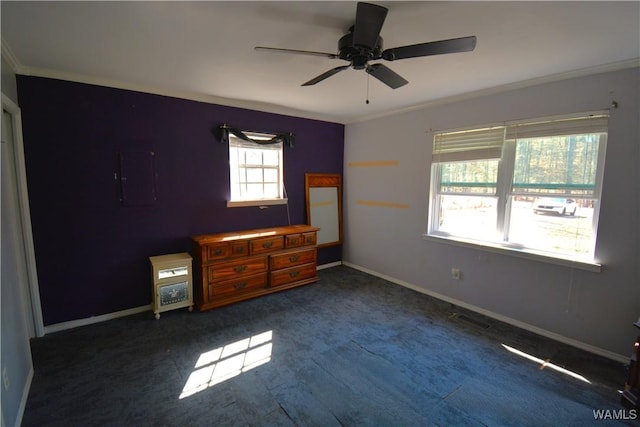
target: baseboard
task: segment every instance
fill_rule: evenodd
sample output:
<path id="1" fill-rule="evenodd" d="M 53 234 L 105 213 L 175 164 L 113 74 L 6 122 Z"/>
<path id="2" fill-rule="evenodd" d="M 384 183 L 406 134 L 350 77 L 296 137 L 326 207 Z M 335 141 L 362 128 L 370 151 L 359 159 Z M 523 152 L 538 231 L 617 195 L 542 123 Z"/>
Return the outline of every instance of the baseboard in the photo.
<path id="1" fill-rule="evenodd" d="M 44 332 L 45 334 L 57 332 L 78 327 L 92 324 L 114 319 L 153 310 L 151 304 L 134 308 L 133 308 L 107 314 L 81 319 L 49 325 L 44 327 Z"/>
<path id="2" fill-rule="evenodd" d="M 570 338 L 488 310 L 426 289 L 364 267 L 345 261 L 338 261 L 317 266 L 318 270 L 344 265 L 349 267 L 430 296 L 435 298 L 478 313 L 497 320 L 557 341 L 621 363 L 628 363 L 628 357 Z M 152 310 L 152 305 L 148 305 L 97 316 L 45 326 L 44 331 L 47 334 L 100 322 Z"/>
<path id="3" fill-rule="evenodd" d="M 44 327 L 44 333 L 47 334 L 61 331 L 87 325 L 93 324 L 126 316 L 152 310 L 152 305 L 148 305 L 120 311 L 97 316 L 49 325 Z M 342 265 L 342 261 L 338 261 L 317 266 L 317 270 L 321 270 Z"/>
<path id="4" fill-rule="evenodd" d="M 319 265 L 317 266 L 317 270 L 321 270 L 338 266 L 342 265 L 342 261 L 336 261 L 338 262 L 333 262 L 325 264 Z"/>
<path id="5" fill-rule="evenodd" d="M 25 384 L 22 395 L 20 404 L 17 413 L 15 426 L 18 427 L 22 426 L 22 421 L 28 398 L 32 381 L 34 374 L 34 369 L 31 365 Z M 3 426 L 4 424 L 4 418 L 3 421 Z"/>
<path id="6" fill-rule="evenodd" d="M 415 285 L 380 273 L 358 265 L 343 261 L 342 264 L 346 266 L 366 273 L 435 298 L 469 310 L 511 325 L 557 341 L 621 363 L 628 363 L 629 357 L 612 352 L 547 330 L 485 309 L 423 288 Z"/>

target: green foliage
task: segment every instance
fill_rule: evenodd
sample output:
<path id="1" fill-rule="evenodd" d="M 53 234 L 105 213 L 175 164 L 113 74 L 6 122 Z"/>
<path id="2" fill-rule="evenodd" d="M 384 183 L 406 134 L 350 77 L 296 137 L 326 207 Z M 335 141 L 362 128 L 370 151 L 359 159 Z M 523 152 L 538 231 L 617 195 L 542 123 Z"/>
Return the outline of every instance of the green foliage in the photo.
<path id="1" fill-rule="evenodd" d="M 513 191 L 522 194 L 564 194 L 578 196 L 589 196 L 593 194 L 595 186 L 599 141 L 599 134 L 586 134 L 582 135 L 558 136 L 515 140 L 516 146 L 513 179 Z M 495 194 L 499 160 L 491 159 L 442 163 L 440 165 L 441 193 L 464 193 Z"/>
<path id="2" fill-rule="evenodd" d="M 441 177 L 441 191 L 448 193 L 459 193 L 463 192 L 468 193 L 496 194 L 495 193 L 499 160 L 478 160 L 476 161 L 470 161 L 443 163 L 440 167 Z"/>
<path id="3" fill-rule="evenodd" d="M 599 139 L 599 134 L 587 134 L 583 135 L 560 136 L 517 140 L 516 145 L 515 164 L 513 181 L 514 187 L 522 192 L 540 192 L 544 190 L 569 194 L 592 194 L 595 185 Z"/>

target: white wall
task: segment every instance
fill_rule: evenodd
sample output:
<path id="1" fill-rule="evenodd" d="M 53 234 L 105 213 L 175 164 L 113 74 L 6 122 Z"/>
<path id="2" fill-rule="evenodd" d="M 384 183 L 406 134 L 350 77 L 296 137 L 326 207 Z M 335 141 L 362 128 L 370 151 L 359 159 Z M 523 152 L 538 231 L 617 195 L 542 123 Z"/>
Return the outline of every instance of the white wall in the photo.
<path id="1" fill-rule="evenodd" d="M 1 75 L 1 84 L 2 92 L 11 99 L 14 103 L 18 104 L 17 97 L 17 89 L 15 79 L 15 73 L 7 61 L 2 56 L 0 65 Z"/>
<path id="2" fill-rule="evenodd" d="M 2 131 L 1 158 L 2 171 L 1 176 L 2 210 L 1 217 L 1 284 L 0 289 L 1 313 L 0 350 L 1 348 L 0 373 L 6 369 L 9 380 L 9 387 L 5 389 L 0 379 L 2 424 L 9 426 L 20 425 L 33 373 L 28 330 L 24 309 L 23 292 L 27 284 L 26 267 L 24 261 L 25 252 L 22 243 L 18 197 L 15 182 L 15 172 L 13 161 L 13 145 L 8 130 L 9 126 L 3 121 Z M 16 94 L 15 76 L 3 59 L 2 64 L 2 92 L 9 97 Z"/>
<path id="3" fill-rule="evenodd" d="M 585 77 L 576 78 L 439 105 L 346 126 L 345 135 L 344 192 L 344 232 L 343 261 L 428 292 L 435 293 L 528 326 L 611 356 L 628 356 L 637 333 L 632 324 L 640 315 L 640 232 L 638 224 L 640 209 L 640 186 L 638 168 L 640 164 L 640 130 L 639 119 L 640 69 L 634 68 Z M 494 253 L 424 240 L 421 235 L 426 232 L 432 142 L 427 134 L 428 129 L 440 130 L 512 120 L 610 108 L 612 100 L 618 101 L 619 108 L 611 111 L 596 258 L 603 263 L 602 272 L 597 273 Z M 398 161 L 397 166 L 375 167 L 349 167 L 350 162 L 385 161 Z M 464 280 L 451 280 L 451 267 L 461 268 Z M 372 206 L 361 201 L 380 201 L 396 204 L 388 206 Z"/>

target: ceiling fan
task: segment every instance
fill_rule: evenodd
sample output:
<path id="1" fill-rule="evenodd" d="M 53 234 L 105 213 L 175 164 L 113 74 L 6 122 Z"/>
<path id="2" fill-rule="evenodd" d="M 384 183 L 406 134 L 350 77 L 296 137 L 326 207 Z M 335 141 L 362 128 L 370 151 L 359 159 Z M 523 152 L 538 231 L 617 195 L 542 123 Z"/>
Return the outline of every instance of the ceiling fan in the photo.
<path id="1" fill-rule="evenodd" d="M 389 9 L 381 6 L 358 1 L 357 6 L 355 24 L 349 29 L 349 33 L 338 39 L 338 54 L 302 50 L 257 46 L 255 50 L 262 51 L 317 56 L 348 61 L 350 65 L 343 65 L 329 70 L 301 85 L 308 86 L 314 85 L 334 75 L 351 67 L 357 70 L 364 69 L 367 73 L 393 89 L 406 85 L 409 82 L 382 63 L 369 64 L 369 61 L 382 60 L 391 61 L 403 59 L 453 53 L 472 51 L 476 45 L 476 37 L 472 36 L 410 45 L 387 49 L 383 49 L 383 40 L 380 33 Z"/>

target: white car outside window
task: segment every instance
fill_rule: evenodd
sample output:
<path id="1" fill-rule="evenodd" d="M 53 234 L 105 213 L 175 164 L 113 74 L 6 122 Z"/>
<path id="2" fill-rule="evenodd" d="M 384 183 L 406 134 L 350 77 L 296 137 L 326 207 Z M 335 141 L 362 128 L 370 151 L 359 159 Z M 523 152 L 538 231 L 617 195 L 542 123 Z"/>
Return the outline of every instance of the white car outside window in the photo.
<path id="1" fill-rule="evenodd" d="M 574 199 L 564 198 L 541 198 L 535 201 L 533 209 L 535 214 L 544 213 L 554 213 L 560 215 L 565 215 L 567 214 L 573 216 L 577 210 L 577 205 Z"/>

